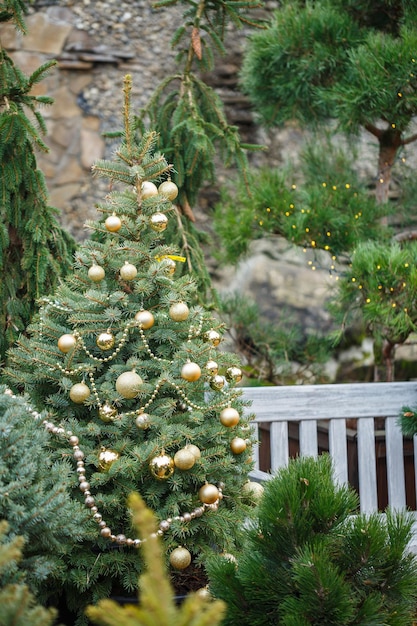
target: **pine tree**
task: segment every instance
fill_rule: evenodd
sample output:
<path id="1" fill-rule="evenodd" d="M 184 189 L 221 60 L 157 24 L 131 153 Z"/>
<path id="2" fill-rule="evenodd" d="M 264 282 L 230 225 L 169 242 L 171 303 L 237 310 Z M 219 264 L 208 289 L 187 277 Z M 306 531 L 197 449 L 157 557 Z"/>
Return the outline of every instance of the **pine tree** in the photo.
<path id="1" fill-rule="evenodd" d="M 17 537 L 12 540 L 7 540 L 7 522 L 3 521 L 0 524 L 0 624 L 3 626 L 49 626 L 53 624 L 55 614 L 53 609 L 47 609 L 37 604 L 35 599 L 26 585 L 22 583 L 4 583 L 4 573 L 11 569 L 15 568 L 21 556 L 22 546 L 24 542 L 22 537 Z"/>
<path id="2" fill-rule="evenodd" d="M 413 622 L 417 589 L 417 560 L 406 548 L 411 536 L 413 521 L 412 515 L 387 511 L 385 516 L 357 514 L 358 497 L 348 486 L 336 486 L 333 480 L 330 457 L 323 455 L 316 459 L 308 457 L 295 459 L 267 483 L 257 511 L 257 519 L 247 531 L 245 548 L 236 563 L 214 557 L 209 566 L 210 591 L 216 597 L 224 600 L 228 606 L 224 625 L 259 626 L 340 626 L 372 624 L 404 626 Z"/>
<path id="3" fill-rule="evenodd" d="M 41 82 L 54 65 L 55 61 L 49 61 L 37 69 L 27 78 L 0 44 L 0 270 L 2 277 L 0 284 L 0 361 L 4 359 L 6 350 L 26 328 L 36 307 L 36 299 L 54 289 L 60 277 L 70 269 L 75 245 L 71 237 L 58 225 L 57 210 L 48 205 L 48 195 L 43 174 L 37 167 L 36 150 L 48 151 L 40 135 L 46 132 L 45 122 L 38 110 L 39 106 L 53 103 L 50 97 L 31 95 L 32 88 Z M 20 0 L 5 0 L 0 8 L 0 23 L 11 22 L 20 32 L 25 33 L 24 17 L 28 9 L 28 2 Z"/>
<path id="4" fill-rule="evenodd" d="M 67 460 L 52 462 L 49 452 L 49 436 L 42 423 L 46 416 L 33 410 L 23 397 L 17 396 L 4 386 L 0 386 L 0 519 L 8 523 L 7 540 L 11 541 L 20 536 L 24 542 L 18 567 L 9 571 L 8 583 L 25 582 L 29 589 L 43 602 L 50 600 L 54 592 L 53 583 L 64 567 L 63 555 L 71 549 L 71 542 L 81 538 L 80 528 L 88 517 L 82 505 L 68 498 L 68 488 L 70 484 L 71 468 Z"/>
<path id="5" fill-rule="evenodd" d="M 235 356 L 217 349 L 224 331 L 218 320 L 196 303 L 197 295 L 192 275 L 176 275 L 176 264 L 182 261 L 174 248 L 163 241 L 167 222 L 176 215 L 170 198 L 176 195 L 176 184 L 168 180 L 171 167 L 155 147 L 157 136 L 152 130 L 141 137 L 133 133 L 130 109 L 131 77 L 126 75 L 123 140 L 112 161 L 98 161 L 93 172 L 110 180 L 111 190 L 98 209 L 101 218 L 88 224 L 94 235 L 77 250 L 73 273 L 41 306 L 38 320 L 30 328 L 31 338 L 21 338 L 10 354 L 10 365 L 4 372 L 12 386 L 23 386 L 36 408 L 49 407 L 52 424 L 60 423 L 68 435 L 65 442 L 56 441 L 57 455 L 73 454 L 80 483 L 74 487 L 74 498 L 81 499 L 92 513 L 82 543 L 75 543 L 68 557 L 64 583 L 70 608 L 82 611 L 85 606 L 111 594 L 134 592 L 141 569 L 140 547 L 145 538 L 135 537 L 125 500 L 132 491 L 138 491 L 160 520 L 158 534 L 163 535 L 176 591 L 204 585 L 204 562 L 212 550 L 233 552 L 240 525 L 249 510 L 243 504 L 247 474 L 251 467 L 249 415 L 245 415 L 236 384 L 242 376 Z"/>
<path id="6" fill-rule="evenodd" d="M 375 195 L 379 203 L 387 203 L 393 165 L 403 147 L 417 140 L 417 135 L 412 132 L 412 122 L 417 112 L 416 51 L 417 44 L 416 11 L 415 3 L 409 0 L 369 0 L 359 3 L 354 0 L 327 0 L 311 2 L 286 0 L 276 12 L 269 28 L 252 37 L 242 68 L 242 85 L 265 123 L 278 126 L 295 119 L 305 126 L 323 128 L 332 118 L 339 129 L 351 136 L 357 136 L 361 130 L 367 130 L 372 141 L 378 141 L 379 151 L 375 182 Z"/>

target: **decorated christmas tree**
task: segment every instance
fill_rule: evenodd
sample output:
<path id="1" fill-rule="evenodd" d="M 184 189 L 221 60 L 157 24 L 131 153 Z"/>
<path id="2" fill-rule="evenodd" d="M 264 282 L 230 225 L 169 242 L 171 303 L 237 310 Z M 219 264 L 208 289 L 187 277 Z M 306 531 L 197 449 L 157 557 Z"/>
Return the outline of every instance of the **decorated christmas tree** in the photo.
<path id="1" fill-rule="evenodd" d="M 23 337 L 10 352 L 10 365 L 5 373 L 11 386 L 25 388 L 37 410 L 47 407 L 51 415 L 48 425 L 57 455 L 73 456 L 75 476 L 73 497 L 82 500 L 91 513 L 82 543 L 75 542 L 63 574 L 68 606 L 81 612 L 85 606 L 110 595 L 136 594 L 137 579 L 141 569 L 141 546 L 148 538 L 136 536 L 127 504 L 128 494 L 137 490 L 158 518 L 158 535 L 162 535 L 176 593 L 206 585 L 204 565 L 209 552 L 233 553 L 241 522 L 247 515 L 247 474 L 251 467 L 251 430 L 236 383 L 242 378 L 236 356 L 218 349 L 224 329 L 214 316 L 196 304 L 195 284 L 191 275 L 176 276 L 176 264 L 183 260 L 174 249 L 164 243 L 164 232 L 175 211 L 172 202 L 178 190 L 170 178 L 171 167 L 155 149 L 156 137 L 153 131 L 137 137 L 132 131 L 130 108 L 131 77 L 125 76 L 124 136 L 113 160 L 96 162 L 93 171 L 110 180 L 110 191 L 98 209 L 100 218 L 87 224 L 93 235 L 77 251 L 72 275 L 49 298 L 43 298 L 38 318 L 30 328 L 30 338 Z"/>

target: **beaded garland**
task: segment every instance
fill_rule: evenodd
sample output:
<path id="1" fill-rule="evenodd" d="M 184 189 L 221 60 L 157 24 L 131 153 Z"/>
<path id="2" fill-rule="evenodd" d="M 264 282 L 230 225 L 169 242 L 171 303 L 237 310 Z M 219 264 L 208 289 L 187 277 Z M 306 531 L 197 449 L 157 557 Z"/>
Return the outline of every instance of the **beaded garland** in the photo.
<path id="1" fill-rule="evenodd" d="M 76 471 L 78 475 L 79 488 L 84 496 L 84 504 L 91 512 L 93 519 L 99 526 L 101 536 L 121 546 L 133 547 L 138 548 L 148 539 L 164 535 L 170 528 L 173 521 L 178 521 L 188 523 L 194 519 L 200 517 L 208 510 L 216 511 L 223 496 L 222 487 L 218 486 L 219 497 L 215 502 L 210 504 L 204 503 L 190 512 L 185 512 L 180 515 L 160 521 L 158 530 L 150 535 L 150 537 L 141 539 L 137 538 L 134 539 L 127 537 L 123 534 L 114 534 L 103 518 L 103 515 L 100 513 L 90 490 L 90 485 L 85 474 L 85 465 L 84 460 L 85 456 L 79 445 L 79 439 L 70 431 L 57 426 L 45 418 L 41 423 L 44 427 L 46 431 L 52 434 L 65 437 L 73 448 L 73 457 L 77 464 Z M 41 415 L 28 404 L 24 402 L 24 407 L 32 416 L 36 421 L 40 421 Z M 4 393 L 14 398 L 18 397 L 9 389 L 6 389 Z"/>

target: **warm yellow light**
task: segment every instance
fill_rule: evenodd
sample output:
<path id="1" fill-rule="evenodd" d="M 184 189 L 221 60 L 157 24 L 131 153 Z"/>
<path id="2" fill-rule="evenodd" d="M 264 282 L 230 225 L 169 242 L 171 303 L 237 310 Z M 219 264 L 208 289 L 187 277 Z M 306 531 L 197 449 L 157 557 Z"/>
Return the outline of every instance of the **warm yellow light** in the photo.
<path id="1" fill-rule="evenodd" d="M 314 247 L 316 246 L 316 241 L 314 240 L 311 241 L 311 246 Z"/>
<path id="2" fill-rule="evenodd" d="M 366 300 L 366 303 L 370 303 L 371 301 L 370 297 L 369 299 L 368 297 Z"/>
<path id="3" fill-rule="evenodd" d="M 348 184 L 345 184 L 345 188 L 348 189 L 350 189 L 350 184 L 346 183 Z"/>
<path id="4" fill-rule="evenodd" d="M 263 226 L 263 222 L 261 219 L 259 222 L 260 227 L 261 226 Z"/>
<path id="5" fill-rule="evenodd" d="M 332 188 L 333 190 L 337 190 L 337 186 L 333 185 Z"/>
<path id="6" fill-rule="evenodd" d="M 329 238 L 331 236 L 331 232 L 329 231 L 327 231 L 326 234 Z"/>
<path id="7" fill-rule="evenodd" d="M 354 277 L 353 276 L 351 280 L 353 281 L 351 282 L 356 282 L 356 278 Z"/>
<path id="8" fill-rule="evenodd" d="M 307 227 L 306 229 L 305 229 L 306 234 L 307 233 L 311 230 Z"/>
<path id="9" fill-rule="evenodd" d="M 266 207 L 266 211 L 269 212 L 272 210 L 268 207 L 267 209 Z"/>
<path id="10" fill-rule="evenodd" d="M 395 308 L 397 306 L 395 302 L 393 303 L 392 304 L 392 308 Z"/>
<path id="11" fill-rule="evenodd" d="M 326 187 L 327 185 L 326 181 L 325 183 L 324 181 L 322 184 L 323 187 Z"/>

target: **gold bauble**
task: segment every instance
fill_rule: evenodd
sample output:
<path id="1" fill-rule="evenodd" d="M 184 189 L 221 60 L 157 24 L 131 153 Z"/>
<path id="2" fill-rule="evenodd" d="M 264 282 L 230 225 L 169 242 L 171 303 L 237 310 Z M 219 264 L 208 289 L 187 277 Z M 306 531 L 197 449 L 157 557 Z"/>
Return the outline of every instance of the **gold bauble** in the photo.
<path id="1" fill-rule="evenodd" d="M 201 370 L 198 364 L 193 362 L 187 362 L 182 368 L 181 373 L 181 377 L 189 382 L 193 382 L 198 380 L 201 375 Z"/>
<path id="2" fill-rule="evenodd" d="M 188 448 L 184 448 L 177 451 L 174 456 L 174 463 L 177 468 L 181 470 L 188 470 L 192 468 L 196 461 L 196 458 L 192 452 Z"/>
<path id="3" fill-rule="evenodd" d="M 246 442 L 243 438 L 237 437 L 236 437 L 231 441 L 230 445 L 231 449 L 234 454 L 239 454 L 245 451 L 247 446 Z"/>
<path id="4" fill-rule="evenodd" d="M 227 368 L 225 376 L 227 381 L 229 382 L 233 382 L 233 381 L 237 383 L 241 381 L 242 379 L 242 372 L 240 368 L 234 366 Z"/>
<path id="5" fill-rule="evenodd" d="M 182 302 L 178 302 L 171 305 L 169 311 L 169 315 L 173 321 L 183 321 L 187 319 L 189 315 L 189 309 L 186 303 Z"/>
<path id="6" fill-rule="evenodd" d="M 203 341 L 210 343 L 214 346 L 218 346 L 221 340 L 221 336 L 218 332 L 213 329 L 212 329 L 208 331 L 206 331 L 203 335 Z"/>
<path id="7" fill-rule="evenodd" d="M 205 368 L 206 372 L 212 376 L 214 376 L 218 374 L 218 365 L 215 361 L 211 360 L 210 360 L 206 363 Z"/>
<path id="8" fill-rule="evenodd" d="M 195 595 L 202 598 L 206 600 L 208 600 L 212 599 L 212 597 L 210 593 L 209 589 L 206 585 L 206 587 L 202 587 L 198 589 L 195 591 Z"/>
<path id="9" fill-rule="evenodd" d="M 141 429 L 145 429 L 149 428 L 150 424 L 150 416 L 146 413 L 141 413 L 136 417 L 135 422 L 137 428 Z"/>
<path id="10" fill-rule="evenodd" d="M 130 281 L 134 279 L 137 275 L 138 271 L 136 267 L 132 264 L 126 261 L 124 265 L 120 268 L 120 275 L 122 279 L 126 281 Z"/>
<path id="11" fill-rule="evenodd" d="M 105 225 L 106 229 L 110 232 L 117 232 L 121 229 L 122 223 L 119 217 L 114 214 L 110 216 L 105 220 Z"/>
<path id="12" fill-rule="evenodd" d="M 185 548 L 180 546 L 174 549 L 169 556 L 169 560 L 172 567 L 178 570 L 184 570 L 190 565 L 191 561 L 191 555 L 189 551 Z"/>
<path id="13" fill-rule="evenodd" d="M 75 346 L 77 341 L 75 336 L 71 334 L 63 334 L 58 340 L 57 344 L 60 351 L 64 353 L 67 353 L 71 351 Z"/>
<path id="14" fill-rule="evenodd" d="M 238 424 L 240 416 L 237 410 L 231 407 L 227 407 L 221 411 L 220 416 L 220 421 L 224 426 L 228 427 L 232 427 Z"/>
<path id="15" fill-rule="evenodd" d="M 174 260 L 167 257 L 167 258 L 164 259 L 164 270 L 167 275 L 171 275 L 175 274 L 176 264 Z"/>
<path id="16" fill-rule="evenodd" d="M 146 199 L 158 195 L 158 189 L 155 184 L 150 181 L 144 181 L 141 185 L 141 194 L 143 199 Z"/>
<path id="17" fill-rule="evenodd" d="M 195 458 L 197 460 L 201 458 L 201 452 L 199 448 L 196 445 L 192 444 L 187 444 L 184 448 L 190 451 L 191 451 Z"/>
<path id="18" fill-rule="evenodd" d="M 127 399 L 133 399 L 138 395 L 140 386 L 143 384 L 143 381 L 139 375 L 134 371 L 128 371 L 123 373 L 117 378 L 115 386 L 118 393 L 122 396 Z"/>
<path id="19" fill-rule="evenodd" d="M 243 485 L 242 490 L 243 494 L 251 500 L 255 502 L 258 502 L 262 496 L 264 492 L 264 487 L 260 483 L 252 481 L 248 481 Z"/>
<path id="20" fill-rule="evenodd" d="M 162 232 L 167 228 L 168 220 L 167 216 L 164 214 L 160 212 L 155 212 L 150 218 L 150 225 L 153 230 L 157 232 Z"/>
<path id="21" fill-rule="evenodd" d="M 115 343 L 115 339 L 113 334 L 109 332 L 103 332 L 97 337 L 96 342 L 97 345 L 100 349 L 104 351 L 109 350 L 113 347 Z"/>
<path id="22" fill-rule="evenodd" d="M 142 329 L 146 330 L 150 328 L 154 325 L 155 320 L 153 314 L 149 311 L 145 310 L 142 310 L 135 314 L 135 319 L 142 328 Z"/>
<path id="23" fill-rule="evenodd" d="M 104 279 L 105 275 L 105 270 L 100 266 L 96 264 L 94 264 L 89 268 L 88 273 L 88 277 L 94 282 L 99 282 Z"/>
<path id="24" fill-rule="evenodd" d="M 149 468 L 151 473 L 156 479 L 161 480 L 165 480 L 169 478 L 173 474 L 175 466 L 174 465 L 174 460 L 168 455 L 163 452 L 159 455 L 151 459 L 149 464 Z"/>
<path id="25" fill-rule="evenodd" d="M 214 485 L 209 483 L 206 483 L 200 488 L 198 493 L 200 501 L 206 504 L 212 504 L 219 499 L 219 492 L 218 488 Z"/>
<path id="26" fill-rule="evenodd" d="M 212 389 L 216 391 L 220 391 L 224 386 L 226 380 L 222 377 L 224 376 L 216 375 L 210 379 L 209 384 Z"/>
<path id="27" fill-rule="evenodd" d="M 158 189 L 158 193 L 165 195 L 170 201 L 173 201 L 178 195 L 178 189 L 177 185 L 173 182 L 169 180 L 167 180 L 159 185 Z"/>
<path id="28" fill-rule="evenodd" d="M 98 456 L 99 461 L 98 466 L 99 471 L 108 471 L 113 463 L 118 459 L 120 455 L 117 451 L 111 449 L 107 449 L 103 448 L 100 452 Z"/>
<path id="29" fill-rule="evenodd" d="M 99 408 L 99 416 L 102 421 L 106 423 L 112 422 L 117 415 L 117 410 L 108 403 L 107 402 Z"/>
<path id="30" fill-rule="evenodd" d="M 77 383 L 72 386 L 69 393 L 70 398 L 74 403 L 81 404 L 90 396 L 90 390 L 88 386 L 83 382 Z"/>

